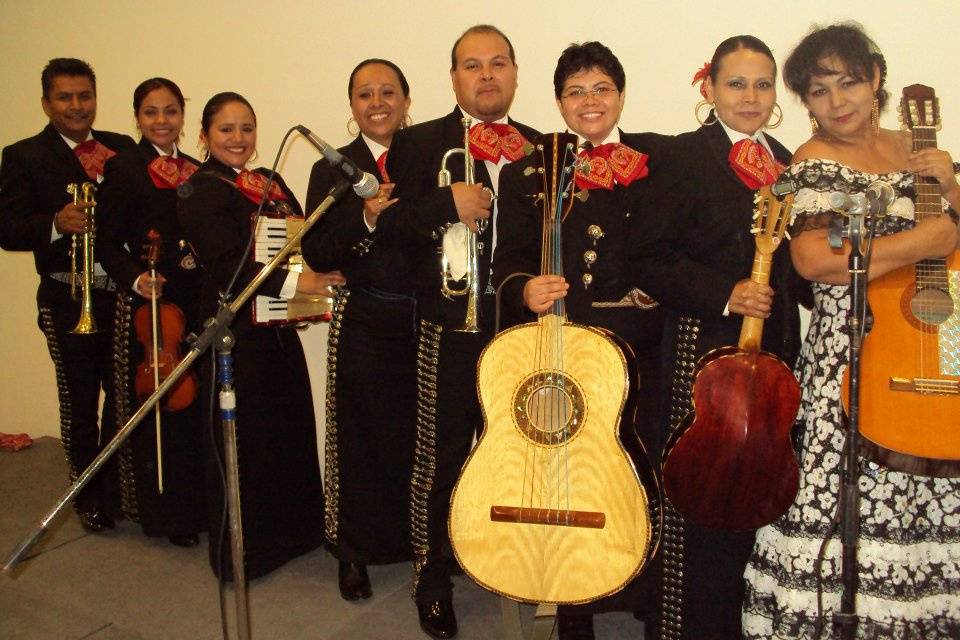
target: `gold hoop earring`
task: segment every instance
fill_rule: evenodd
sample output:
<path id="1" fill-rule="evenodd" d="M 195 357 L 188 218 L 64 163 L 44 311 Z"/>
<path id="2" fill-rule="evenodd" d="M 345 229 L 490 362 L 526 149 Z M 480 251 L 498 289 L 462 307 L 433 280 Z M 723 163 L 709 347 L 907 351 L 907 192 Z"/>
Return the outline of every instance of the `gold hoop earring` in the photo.
<path id="1" fill-rule="evenodd" d="M 879 100 L 875 97 L 872 104 L 871 113 L 871 125 L 875 134 L 879 134 Z"/>
<path id="2" fill-rule="evenodd" d="M 776 113 L 777 118 L 775 123 L 770 124 L 769 119 L 765 127 L 767 129 L 774 129 L 780 126 L 783 120 L 783 114 L 782 109 L 778 103 L 775 104 L 771 113 L 771 117 Z"/>
<path id="3" fill-rule="evenodd" d="M 252 155 L 248 161 L 248 162 L 252 163 L 256 161 L 258 157 L 258 151 L 255 149 Z"/>
<path id="4" fill-rule="evenodd" d="M 352 137 L 356 137 L 360 133 L 360 129 L 358 124 L 352 115 L 348 120 L 346 126 L 348 135 Z M 351 127 L 354 126 L 355 130 Z"/>
<path id="5" fill-rule="evenodd" d="M 402 128 L 412 126 L 413 122 L 411 117 L 410 117 L 409 113 L 406 113 L 402 121 Z"/>
<path id="6" fill-rule="evenodd" d="M 696 121 L 702 126 L 707 126 L 715 124 L 718 120 L 713 112 L 713 105 L 705 99 L 703 99 L 696 104 L 694 111 Z M 710 109 L 706 118 L 702 120 L 699 115 L 701 109 L 705 104 Z M 711 115 L 713 115 L 713 119 L 711 120 Z"/>
<path id="7" fill-rule="evenodd" d="M 812 135 L 817 135 L 819 131 L 819 124 L 816 118 L 812 115 L 810 115 L 809 118 Z"/>

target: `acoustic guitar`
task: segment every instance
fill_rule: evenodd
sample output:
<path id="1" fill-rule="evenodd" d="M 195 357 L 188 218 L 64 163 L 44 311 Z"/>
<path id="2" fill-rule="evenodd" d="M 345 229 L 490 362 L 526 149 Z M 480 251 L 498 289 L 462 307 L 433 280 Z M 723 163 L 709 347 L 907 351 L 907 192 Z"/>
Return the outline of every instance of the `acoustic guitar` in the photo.
<path id="1" fill-rule="evenodd" d="M 507 329 L 488 344 L 478 362 L 478 389 L 485 420 L 485 429 L 464 467 L 452 495 L 449 532 L 455 555 L 466 573 L 485 589 L 522 602 L 569 604 L 589 602 L 623 589 L 641 570 L 650 556 L 652 536 L 650 506 L 629 450 L 638 455 L 630 405 L 636 385 L 628 356 L 606 330 L 567 322 L 562 298 L 534 322 Z M 569 133 L 544 135 L 535 143 L 535 170 L 544 180 L 543 192 L 537 195 L 543 206 L 542 274 L 563 274 L 561 224 L 575 197 L 574 168 L 577 158 L 577 137 Z"/>
<path id="2" fill-rule="evenodd" d="M 944 258 L 924 260 L 888 273 L 870 282 L 867 288 L 868 304 L 874 320 L 863 347 L 861 362 L 860 409 L 861 452 L 870 459 L 895 470 L 930 476 L 960 477 L 960 260 L 956 251 Z M 904 88 L 900 108 L 903 124 L 912 132 L 914 151 L 937 146 L 936 132 L 940 127 L 939 105 L 932 88 L 917 84 Z M 928 216 L 943 215 L 939 185 L 934 178 L 915 176 L 915 215 L 917 222 Z M 845 371 L 842 396 L 846 402 L 848 383 Z"/>
<path id="3" fill-rule="evenodd" d="M 774 520 L 785 512 L 794 501 L 799 485 L 799 470 L 789 437 L 800 402 L 799 384 L 789 367 L 774 355 L 760 350 L 764 319 L 744 316 L 738 346 L 721 347 L 705 354 L 697 364 L 693 385 L 694 410 L 674 432 L 667 444 L 663 470 L 664 491 L 672 504 L 685 518 L 704 526 L 735 530 L 756 529 Z M 754 216 L 755 255 L 750 280 L 768 285 L 773 254 L 781 244 L 789 218 L 794 194 L 790 193 L 782 200 L 771 194 L 770 186 L 764 186 L 756 193 Z"/>

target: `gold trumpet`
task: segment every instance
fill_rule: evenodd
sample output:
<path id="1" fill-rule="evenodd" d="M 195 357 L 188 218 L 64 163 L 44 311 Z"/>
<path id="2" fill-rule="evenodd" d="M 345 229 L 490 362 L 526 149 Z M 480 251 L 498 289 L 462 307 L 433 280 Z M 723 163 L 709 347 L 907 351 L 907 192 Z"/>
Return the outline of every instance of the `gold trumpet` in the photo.
<path id="1" fill-rule="evenodd" d="M 70 285 L 72 299 L 81 301 L 81 312 L 77 323 L 70 333 L 79 334 L 92 334 L 98 331 L 92 309 L 92 296 L 94 272 L 95 214 L 95 200 L 96 186 L 89 181 L 81 184 L 73 183 L 67 184 L 67 192 L 73 195 L 74 204 L 84 209 L 88 220 L 86 231 L 82 234 L 73 234 L 70 253 L 71 263 Z M 78 235 L 82 248 L 82 271 L 78 266 Z"/>
<path id="2" fill-rule="evenodd" d="M 478 234 L 472 232 L 462 221 L 449 226 L 444 235 L 444 247 L 449 239 L 453 243 L 462 242 L 465 246 L 466 270 L 462 278 L 454 278 L 450 268 L 450 260 L 445 249 L 441 253 L 441 274 L 442 278 L 441 293 L 451 301 L 455 296 L 467 295 L 467 308 L 464 323 L 456 332 L 478 333 L 480 280 Z M 461 119 L 464 129 L 464 147 L 448 149 L 442 158 L 440 170 L 438 174 L 438 187 L 449 187 L 452 181 L 450 172 L 447 168 L 447 162 L 454 155 L 462 153 L 464 157 L 464 183 L 474 185 L 474 160 L 469 150 L 469 133 L 472 121 L 468 116 Z M 478 230 L 482 233 L 486 224 L 486 220 L 477 220 Z M 464 281 L 462 288 L 454 288 L 450 283 Z"/>

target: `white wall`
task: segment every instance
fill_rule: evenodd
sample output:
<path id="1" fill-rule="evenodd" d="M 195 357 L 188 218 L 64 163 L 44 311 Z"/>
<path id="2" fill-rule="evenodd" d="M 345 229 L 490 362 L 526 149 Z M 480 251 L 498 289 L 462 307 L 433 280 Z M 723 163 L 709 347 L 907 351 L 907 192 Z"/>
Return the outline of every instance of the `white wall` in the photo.
<path id="1" fill-rule="evenodd" d="M 904 85 L 920 82 L 935 87 L 943 105 L 942 146 L 960 156 L 960 85 L 958 81 L 960 5 L 954 0 L 920 0 L 910 3 L 883 0 L 744 2 L 667 2 L 560 0 L 552 2 L 480 1 L 452 11 L 453 4 L 413 0 L 394 3 L 300 0 L 169 3 L 92 0 L 81 4 L 43 0 L 4 0 L 0 5 L 0 147 L 35 133 L 46 123 L 40 107 L 39 73 L 48 59 L 61 56 L 82 58 L 93 64 L 98 76 L 99 128 L 135 134 L 131 103 L 133 87 L 145 78 L 160 74 L 178 82 L 188 98 L 185 149 L 194 152 L 201 107 L 214 92 L 227 89 L 241 92 L 254 104 L 259 120 L 260 164 L 270 164 L 285 129 L 302 122 L 336 145 L 348 141 L 346 83 L 349 71 L 364 57 L 387 57 L 402 66 L 410 82 L 415 122 L 445 114 L 452 105 L 448 72 L 450 46 L 463 29 L 478 22 L 493 22 L 510 36 L 517 50 L 520 84 L 512 115 L 545 131 L 563 127 L 552 97 L 552 74 L 558 54 L 569 42 L 599 39 L 613 49 L 627 70 L 627 102 L 621 123 L 626 130 L 674 133 L 695 128 L 692 107 L 700 96 L 689 80 L 722 38 L 748 32 L 768 42 L 780 63 L 812 25 L 856 18 L 887 54 L 890 92 L 896 97 Z M 0 431 L 58 435 L 55 377 L 36 320 L 35 295 L 37 280 L 30 254 L 0 253 L 0 309 Z M 288 182 L 302 198 L 315 152 L 303 139 L 293 142 L 281 167 Z M 810 135 L 805 111 L 780 86 L 785 122 L 775 133 L 788 147 L 795 147 Z M 893 108 L 882 117 L 883 126 L 897 126 Z M 612 13 L 596 15 L 603 6 Z"/>

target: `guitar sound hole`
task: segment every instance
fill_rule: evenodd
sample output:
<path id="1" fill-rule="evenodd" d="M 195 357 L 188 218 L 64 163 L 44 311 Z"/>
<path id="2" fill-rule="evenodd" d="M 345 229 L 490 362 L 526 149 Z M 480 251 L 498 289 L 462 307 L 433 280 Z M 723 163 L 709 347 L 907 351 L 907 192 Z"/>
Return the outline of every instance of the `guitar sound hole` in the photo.
<path id="1" fill-rule="evenodd" d="M 923 323 L 930 325 L 939 325 L 947 321 L 954 313 L 953 301 L 948 293 L 940 289 L 926 288 L 917 292 L 910 301 L 910 309 L 914 316 Z"/>
<path id="2" fill-rule="evenodd" d="M 527 377 L 519 386 L 514 396 L 513 408 L 516 425 L 527 438 L 537 444 L 551 446 L 563 444 L 575 436 L 583 424 L 585 408 L 583 394 L 578 384 L 564 372 L 554 371 L 539 371 Z"/>
<path id="3" fill-rule="evenodd" d="M 527 412 L 533 427 L 540 431 L 555 435 L 567 426 L 572 412 L 572 404 L 570 398 L 563 390 L 553 386 L 545 386 L 535 390 L 528 400 Z"/>

